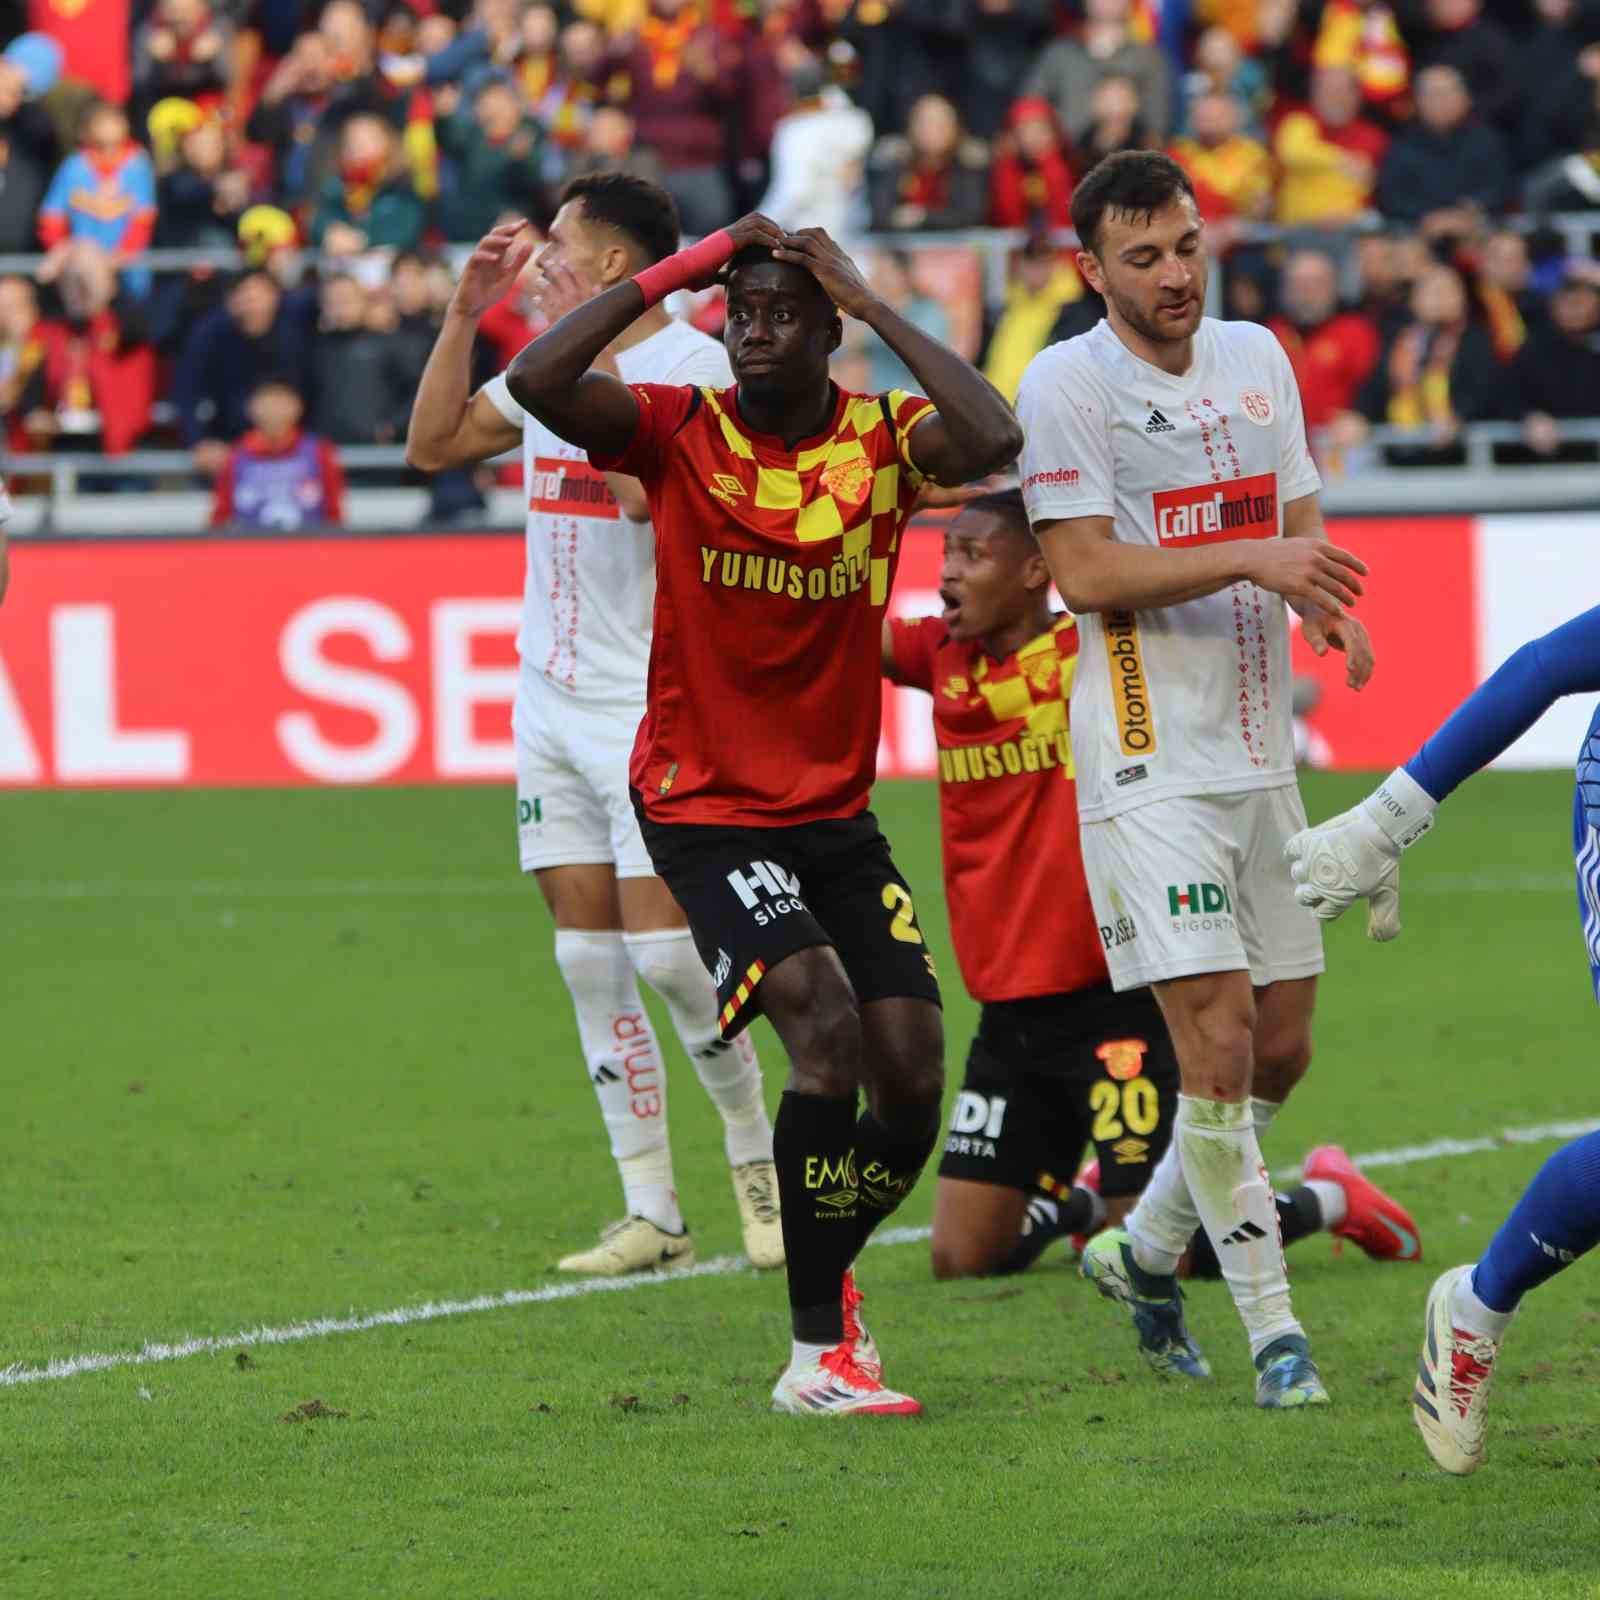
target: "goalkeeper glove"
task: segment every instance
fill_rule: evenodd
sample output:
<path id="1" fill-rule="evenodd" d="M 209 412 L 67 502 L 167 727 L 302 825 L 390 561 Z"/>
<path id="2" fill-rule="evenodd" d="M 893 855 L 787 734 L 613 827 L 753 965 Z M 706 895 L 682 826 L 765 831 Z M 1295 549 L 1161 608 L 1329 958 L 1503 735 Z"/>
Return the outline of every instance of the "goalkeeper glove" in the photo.
<path id="1" fill-rule="evenodd" d="M 1284 845 L 1298 901 L 1323 921 L 1333 921 L 1360 898 L 1369 901 L 1368 938 L 1384 943 L 1400 933 L 1399 894 L 1399 861 L 1401 853 L 1431 828 L 1438 803 L 1401 767 L 1355 808 L 1296 834 Z"/>

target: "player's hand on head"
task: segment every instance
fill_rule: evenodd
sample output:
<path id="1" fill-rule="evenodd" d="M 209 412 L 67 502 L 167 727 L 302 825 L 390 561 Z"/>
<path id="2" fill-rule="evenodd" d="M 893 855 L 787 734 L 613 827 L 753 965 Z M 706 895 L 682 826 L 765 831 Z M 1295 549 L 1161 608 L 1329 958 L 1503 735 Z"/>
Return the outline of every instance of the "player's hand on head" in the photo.
<path id="1" fill-rule="evenodd" d="M 1399 894 L 1399 847 L 1359 806 L 1293 835 L 1284 846 L 1297 901 L 1323 921 L 1334 921 L 1360 899 L 1369 901 L 1367 937 L 1379 942 L 1391 941 L 1400 933 Z"/>
<path id="2" fill-rule="evenodd" d="M 1280 595 L 1304 615 L 1318 609 L 1336 618 L 1344 618 L 1346 606 L 1354 605 L 1365 590 L 1361 580 L 1368 570 L 1364 562 L 1354 554 L 1321 540 L 1305 538 L 1286 538 L 1257 541 L 1249 552 L 1248 578 L 1262 588 Z"/>
<path id="3" fill-rule="evenodd" d="M 810 228 L 784 236 L 780 247 L 773 251 L 777 260 L 802 267 L 811 273 L 840 310 L 850 315 L 859 316 L 866 306 L 876 297 L 855 263 L 822 228 Z"/>
<path id="4" fill-rule="evenodd" d="M 776 222 L 760 213 L 753 212 L 746 215 L 730 225 L 727 231 L 733 242 L 735 251 L 755 245 L 775 250 L 783 241 L 784 231 Z"/>
<path id="5" fill-rule="evenodd" d="M 468 260 L 455 290 L 454 301 L 457 309 L 469 316 L 480 316 L 508 294 L 538 245 L 532 229 L 524 222 L 509 221 L 495 226 L 478 243 Z"/>

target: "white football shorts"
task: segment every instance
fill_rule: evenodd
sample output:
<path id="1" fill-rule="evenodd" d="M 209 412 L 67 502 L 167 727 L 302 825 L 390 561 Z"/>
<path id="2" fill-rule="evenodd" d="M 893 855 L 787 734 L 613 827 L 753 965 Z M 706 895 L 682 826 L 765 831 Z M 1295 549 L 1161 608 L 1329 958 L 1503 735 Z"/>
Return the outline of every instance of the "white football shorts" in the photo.
<path id="1" fill-rule="evenodd" d="M 1286 786 L 1240 793 L 1163 799 L 1081 828 L 1083 859 L 1113 985 L 1117 990 L 1208 972 L 1248 970 L 1255 986 L 1321 974 L 1324 961 L 1320 923 L 1297 901 L 1282 846 L 1307 823 L 1297 786 Z"/>
<path id="2" fill-rule="evenodd" d="M 518 712 L 514 718 L 519 858 L 523 872 L 576 864 L 613 864 L 617 878 L 647 877 L 655 874 L 630 802 L 628 772 L 634 738 L 645 705 L 599 708 L 576 700 L 530 673 L 519 687 Z"/>

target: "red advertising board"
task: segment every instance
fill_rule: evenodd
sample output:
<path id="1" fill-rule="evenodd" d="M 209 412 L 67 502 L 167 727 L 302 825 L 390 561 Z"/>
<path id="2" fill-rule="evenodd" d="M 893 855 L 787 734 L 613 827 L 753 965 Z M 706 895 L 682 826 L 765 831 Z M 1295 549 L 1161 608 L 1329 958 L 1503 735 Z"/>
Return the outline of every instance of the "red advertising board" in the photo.
<path id="1" fill-rule="evenodd" d="M 0 785 L 409 783 L 508 779 L 513 768 L 509 730 L 522 564 L 520 535 L 486 534 L 319 539 L 39 541 L 14 549 L 12 590 L 0 615 Z M 1478 678 L 1473 523 L 1470 519 L 1340 522 L 1333 535 L 1369 560 L 1373 574 L 1362 612 L 1378 645 L 1379 675 L 1360 697 L 1343 688 L 1342 660 L 1317 660 L 1298 643 L 1295 665 L 1323 691 L 1308 719 L 1313 757 L 1332 766 L 1384 767 L 1403 757 Z M 913 691 L 886 691 L 883 774 L 931 772 L 934 754 L 925 701 Z M 937 609 L 940 533 L 924 527 L 909 532 L 893 606 L 902 615 Z"/>

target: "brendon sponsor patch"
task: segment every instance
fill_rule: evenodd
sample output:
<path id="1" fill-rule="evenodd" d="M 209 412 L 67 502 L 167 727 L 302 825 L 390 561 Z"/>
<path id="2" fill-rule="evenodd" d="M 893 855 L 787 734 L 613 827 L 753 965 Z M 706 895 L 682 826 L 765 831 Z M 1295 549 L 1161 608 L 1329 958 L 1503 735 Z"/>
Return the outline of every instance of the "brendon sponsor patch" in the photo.
<path id="1" fill-rule="evenodd" d="M 529 510 L 538 513 L 614 520 L 620 517 L 620 507 L 606 484 L 603 475 L 585 462 L 540 456 L 535 458 L 529 496 Z"/>
<path id="2" fill-rule="evenodd" d="M 1129 612 L 1111 612 L 1104 615 L 1105 639 L 1120 748 L 1126 756 L 1145 756 L 1154 754 L 1157 747 L 1139 638 L 1137 616 Z"/>
<path id="3" fill-rule="evenodd" d="M 1154 493 L 1153 498 L 1156 531 L 1161 546 L 1184 548 L 1242 539 L 1268 539 L 1278 534 L 1278 511 L 1276 473 L 1268 473 L 1246 478 Z"/>

